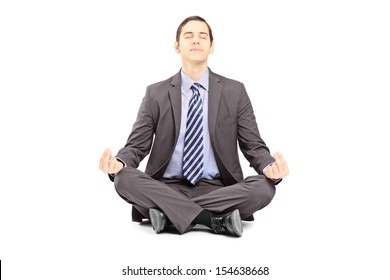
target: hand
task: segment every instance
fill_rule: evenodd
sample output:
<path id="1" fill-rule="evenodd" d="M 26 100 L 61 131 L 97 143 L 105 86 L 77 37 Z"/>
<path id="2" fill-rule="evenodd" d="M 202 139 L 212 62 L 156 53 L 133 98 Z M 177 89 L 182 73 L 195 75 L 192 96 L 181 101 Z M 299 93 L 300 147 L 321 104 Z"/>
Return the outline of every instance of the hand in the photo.
<path id="1" fill-rule="evenodd" d="M 265 176 L 271 179 L 279 179 L 283 178 L 289 174 L 289 170 L 287 165 L 281 153 L 276 152 L 278 153 L 274 153 L 275 162 L 266 168 L 265 172 Z"/>
<path id="2" fill-rule="evenodd" d="M 122 162 L 118 161 L 115 157 L 112 156 L 112 153 L 110 149 L 106 149 L 103 154 L 100 160 L 99 169 L 103 171 L 104 173 L 115 174 L 122 170 L 124 166 Z"/>

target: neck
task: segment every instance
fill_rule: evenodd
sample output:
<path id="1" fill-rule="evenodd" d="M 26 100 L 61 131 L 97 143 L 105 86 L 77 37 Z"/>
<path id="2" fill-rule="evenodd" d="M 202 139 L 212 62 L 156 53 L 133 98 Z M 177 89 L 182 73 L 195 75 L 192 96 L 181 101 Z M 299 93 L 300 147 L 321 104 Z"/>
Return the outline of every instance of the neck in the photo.
<path id="1" fill-rule="evenodd" d="M 189 77 L 196 82 L 198 82 L 202 76 L 207 70 L 207 62 L 205 63 L 197 64 L 191 63 L 187 63 L 183 62 L 182 65 L 182 71 Z"/>

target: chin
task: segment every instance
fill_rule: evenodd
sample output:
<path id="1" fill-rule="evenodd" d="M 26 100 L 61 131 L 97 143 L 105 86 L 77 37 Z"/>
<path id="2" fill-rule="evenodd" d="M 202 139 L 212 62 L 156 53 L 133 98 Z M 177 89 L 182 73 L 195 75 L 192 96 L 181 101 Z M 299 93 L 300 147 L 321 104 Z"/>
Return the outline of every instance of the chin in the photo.
<path id="1" fill-rule="evenodd" d="M 201 57 L 190 57 L 188 60 L 190 61 L 199 63 L 207 61 L 207 58 Z"/>

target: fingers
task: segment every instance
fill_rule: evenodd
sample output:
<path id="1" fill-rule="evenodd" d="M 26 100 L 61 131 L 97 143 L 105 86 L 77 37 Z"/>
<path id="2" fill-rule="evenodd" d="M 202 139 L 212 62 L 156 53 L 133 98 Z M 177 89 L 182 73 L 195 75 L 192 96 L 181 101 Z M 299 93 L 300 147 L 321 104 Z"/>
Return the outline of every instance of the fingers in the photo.
<path id="1" fill-rule="evenodd" d="M 266 176 L 271 179 L 279 179 L 283 178 L 288 175 L 289 175 L 289 170 L 286 162 L 281 153 L 277 152 L 275 153 L 274 154 L 275 162 L 268 167 L 266 171 Z"/>
<path id="2" fill-rule="evenodd" d="M 277 168 L 279 176 L 283 176 L 284 173 L 285 175 L 285 169 L 284 171 L 285 164 L 282 163 L 285 162 L 281 154 L 277 152 L 278 153 L 274 153 L 275 160 L 276 160 L 275 164 Z"/>
<path id="3" fill-rule="evenodd" d="M 110 171 L 110 161 L 112 161 L 112 153 L 110 149 L 106 149 L 101 157 L 99 164 L 99 169 L 106 173 L 109 173 Z M 112 163 L 111 164 L 112 166 Z"/>
<path id="4" fill-rule="evenodd" d="M 123 169 L 124 165 L 123 163 L 119 161 L 114 157 L 112 157 L 112 159 L 110 161 L 109 167 L 109 171 L 108 173 L 116 174 L 117 173 Z"/>
<path id="5" fill-rule="evenodd" d="M 109 173 L 112 174 L 117 173 L 121 170 L 123 169 L 124 165 L 123 163 L 119 161 L 114 157 L 113 158 L 112 153 L 110 149 L 106 149 L 103 154 L 100 160 L 99 165 L 99 169 L 105 173 Z"/>
<path id="6" fill-rule="evenodd" d="M 276 179 L 280 178 L 280 174 L 281 172 L 279 170 L 278 165 L 279 164 L 275 163 L 271 165 L 272 173 L 274 177 L 272 178 Z"/>
<path id="7" fill-rule="evenodd" d="M 108 168 L 107 173 L 117 173 L 117 172 L 118 166 L 119 168 L 118 162 L 116 158 L 111 156 L 108 162 Z"/>
<path id="8" fill-rule="evenodd" d="M 288 175 L 289 173 L 288 167 L 286 162 L 281 153 L 277 152 L 275 154 L 274 152 L 275 162 L 276 167 L 274 171 L 274 173 L 279 177 L 277 178 L 282 178 Z M 275 171 L 276 169 L 277 171 L 277 172 Z"/>
<path id="9" fill-rule="evenodd" d="M 281 153 L 277 153 L 281 166 L 281 167 L 283 171 L 284 177 L 288 175 L 289 175 L 289 170 L 286 162 Z"/>
<path id="10" fill-rule="evenodd" d="M 273 179 L 275 179 L 275 176 L 274 171 L 272 165 L 270 165 L 266 170 L 266 174 L 265 174 L 268 178 Z"/>

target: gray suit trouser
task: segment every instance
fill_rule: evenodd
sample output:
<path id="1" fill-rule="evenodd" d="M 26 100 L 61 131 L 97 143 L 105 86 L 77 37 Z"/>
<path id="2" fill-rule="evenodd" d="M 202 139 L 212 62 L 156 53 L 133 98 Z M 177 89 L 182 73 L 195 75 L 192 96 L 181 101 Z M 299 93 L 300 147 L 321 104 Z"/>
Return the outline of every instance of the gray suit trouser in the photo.
<path id="1" fill-rule="evenodd" d="M 242 220 L 249 217 L 255 212 L 267 206 L 271 201 L 275 194 L 275 185 L 263 175 L 250 176 L 238 183 L 229 186 L 225 186 L 220 179 L 206 180 L 199 181 L 195 186 L 191 186 L 188 181 L 180 180 L 170 180 L 166 179 L 156 180 L 136 169 L 131 167 L 126 167 L 116 175 L 114 181 L 117 192 L 125 201 L 134 205 L 139 212 L 147 218 L 149 217 L 148 210 L 151 208 L 157 208 L 164 212 L 172 223 L 180 233 L 184 233 L 193 227 L 192 222 L 204 209 L 214 213 L 221 213 L 233 211 L 235 209 L 239 209 Z"/>

